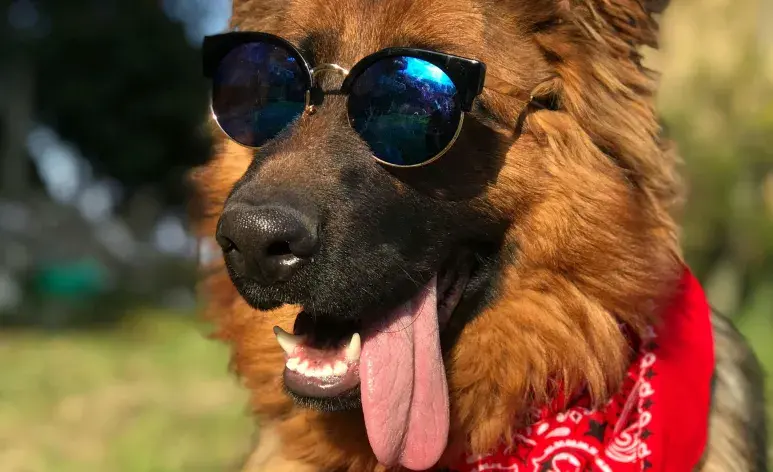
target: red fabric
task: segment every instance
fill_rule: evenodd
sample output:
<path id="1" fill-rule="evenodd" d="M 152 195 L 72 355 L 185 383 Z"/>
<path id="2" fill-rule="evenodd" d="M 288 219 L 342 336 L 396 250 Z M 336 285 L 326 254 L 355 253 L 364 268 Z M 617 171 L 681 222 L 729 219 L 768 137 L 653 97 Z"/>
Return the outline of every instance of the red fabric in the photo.
<path id="1" fill-rule="evenodd" d="M 714 362 L 713 339 L 708 305 L 701 286 L 690 271 L 686 269 L 680 292 L 664 314 L 660 328 L 652 329 L 641 343 L 622 389 L 600 410 L 589 409 L 588 396 L 581 396 L 565 411 L 555 414 L 548 413 L 547 409 L 538 414 L 536 423 L 516 433 L 517 442 L 512 449 L 502 447 L 492 454 L 481 457 L 466 457 L 452 470 L 456 472 L 585 472 L 630 472 L 634 471 L 683 472 L 692 471 L 699 461 L 707 440 L 711 380 Z"/>

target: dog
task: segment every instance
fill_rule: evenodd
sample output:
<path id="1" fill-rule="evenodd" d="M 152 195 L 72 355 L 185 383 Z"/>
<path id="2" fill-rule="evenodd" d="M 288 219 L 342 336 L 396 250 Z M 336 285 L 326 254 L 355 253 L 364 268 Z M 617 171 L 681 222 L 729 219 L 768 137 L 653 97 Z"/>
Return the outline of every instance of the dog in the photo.
<path id="1" fill-rule="evenodd" d="M 224 258 L 208 266 L 202 284 L 215 337 L 231 346 L 232 367 L 247 389 L 260 432 L 245 471 L 518 470 L 646 470 L 767 471 L 762 372 L 751 350 L 725 317 L 711 311 L 679 248 L 677 216 L 683 199 L 677 151 L 662 132 L 653 103 L 657 76 L 642 65 L 641 47 L 657 47 L 657 18 L 668 2 L 647 0 L 234 0 L 231 32 L 206 39 L 204 73 L 213 81 L 211 132 L 219 138 L 212 160 L 194 172 L 197 233 L 217 240 Z"/>

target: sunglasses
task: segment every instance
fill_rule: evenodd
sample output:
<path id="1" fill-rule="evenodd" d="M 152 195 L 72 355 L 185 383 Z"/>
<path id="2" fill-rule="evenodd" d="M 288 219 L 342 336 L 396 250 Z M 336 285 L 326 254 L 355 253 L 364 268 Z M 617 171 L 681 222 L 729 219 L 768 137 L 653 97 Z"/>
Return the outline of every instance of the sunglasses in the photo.
<path id="1" fill-rule="evenodd" d="M 401 167 L 415 167 L 432 163 L 450 149 L 460 133 L 465 112 L 469 112 L 476 97 L 482 92 L 486 68 L 482 62 L 428 50 L 409 48 L 388 48 L 365 57 L 349 70 L 335 64 L 320 64 L 312 67 L 291 43 L 271 34 L 255 32 L 234 32 L 205 37 L 203 45 L 204 73 L 212 81 L 211 102 L 213 116 L 224 133 L 239 144 L 252 148 L 258 148 L 277 136 L 305 113 L 313 113 L 312 95 L 318 89 L 315 79 L 322 72 L 338 73 L 345 76 L 340 92 L 347 96 L 347 112 L 350 125 L 369 146 L 375 158 L 383 164 Z"/>

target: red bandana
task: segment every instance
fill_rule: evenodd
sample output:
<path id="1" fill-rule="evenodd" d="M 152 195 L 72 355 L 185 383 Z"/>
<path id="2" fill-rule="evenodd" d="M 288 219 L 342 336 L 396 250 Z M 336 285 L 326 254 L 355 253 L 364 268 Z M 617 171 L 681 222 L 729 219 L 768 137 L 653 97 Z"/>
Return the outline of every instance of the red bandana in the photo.
<path id="1" fill-rule="evenodd" d="M 682 282 L 682 289 L 665 313 L 661 328 L 650 330 L 630 368 L 622 389 L 601 409 L 588 409 L 589 398 L 581 397 L 568 409 L 555 415 L 543 410 L 533 425 L 516 433 L 517 443 L 511 448 L 502 447 L 491 455 L 464 458 L 453 470 L 460 472 L 629 472 L 637 471 L 680 472 L 692 471 L 700 461 L 707 439 L 711 380 L 714 363 L 713 339 L 708 306 L 703 290 L 690 271 L 686 270 Z"/>

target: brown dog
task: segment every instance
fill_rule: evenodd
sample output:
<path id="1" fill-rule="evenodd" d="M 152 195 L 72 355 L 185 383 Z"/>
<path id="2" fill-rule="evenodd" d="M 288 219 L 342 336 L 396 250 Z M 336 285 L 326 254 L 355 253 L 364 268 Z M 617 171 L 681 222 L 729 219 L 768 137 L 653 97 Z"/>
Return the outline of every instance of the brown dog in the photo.
<path id="1" fill-rule="evenodd" d="M 232 346 L 232 366 L 251 393 L 251 407 L 259 420 L 260 440 L 247 468 L 256 471 L 373 471 L 402 466 L 420 470 L 435 465 L 456 468 L 459 453 L 484 454 L 519 441 L 515 431 L 533 424 L 533 408 L 552 403 L 559 391 L 586 392 L 590 407 L 603 405 L 625 386 L 633 341 L 645 339 L 650 326 L 659 326 L 684 274 L 674 218 L 682 195 L 671 144 L 663 138 L 653 106 L 654 76 L 640 64 L 639 46 L 656 46 L 656 15 L 666 2 L 633 0 L 235 0 L 233 23 L 239 30 L 269 33 L 288 40 L 311 65 L 326 64 L 316 84 L 321 98 L 286 129 L 252 149 L 222 138 L 213 161 L 194 176 L 206 212 L 199 222 L 202 237 L 217 235 L 227 262 L 216 265 L 204 283 L 217 336 Z M 373 150 L 347 121 L 347 97 L 340 93 L 343 71 L 369 55 L 389 47 L 419 48 L 477 60 L 486 65 L 485 86 L 471 105 L 453 145 L 428 165 L 395 167 L 373 158 Z M 745 343 L 724 319 L 713 314 L 713 354 L 709 437 L 701 451 L 701 471 L 766 471 L 766 442 L 760 368 Z M 359 368 L 362 385 L 346 390 L 351 378 L 327 384 L 300 377 L 289 357 L 301 339 L 272 331 L 274 326 L 317 339 L 327 336 L 338 348 L 362 351 Z M 392 319 L 408 314 L 414 323 L 389 332 L 373 326 L 394 326 Z M 305 346 L 316 355 L 327 355 L 321 346 Z"/>

